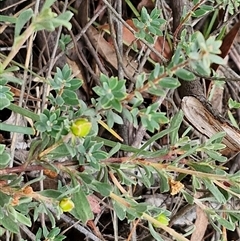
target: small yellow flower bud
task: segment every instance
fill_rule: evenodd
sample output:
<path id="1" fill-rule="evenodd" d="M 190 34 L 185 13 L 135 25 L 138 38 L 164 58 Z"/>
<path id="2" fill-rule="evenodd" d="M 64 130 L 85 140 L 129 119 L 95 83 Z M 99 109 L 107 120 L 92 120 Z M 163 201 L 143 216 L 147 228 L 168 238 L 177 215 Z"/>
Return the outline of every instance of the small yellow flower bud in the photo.
<path id="1" fill-rule="evenodd" d="M 73 201 L 68 198 L 64 198 L 60 201 L 59 206 L 62 210 L 64 212 L 69 212 L 74 208 L 74 204 Z"/>
<path id="2" fill-rule="evenodd" d="M 70 128 L 72 132 L 75 136 L 82 137 L 88 136 L 87 135 L 90 131 L 92 126 L 91 121 L 90 123 L 87 119 L 83 118 L 81 118 L 79 119 L 74 122 L 73 123 L 71 127 Z"/>
<path id="3" fill-rule="evenodd" d="M 160 222 L 162 224 L 167 226 L 169 224 L 169 220 L 163 213 L 159 215 L 156 217 L 156 220 Z M 156 226 L 158 225 L 153 225 Z"/>

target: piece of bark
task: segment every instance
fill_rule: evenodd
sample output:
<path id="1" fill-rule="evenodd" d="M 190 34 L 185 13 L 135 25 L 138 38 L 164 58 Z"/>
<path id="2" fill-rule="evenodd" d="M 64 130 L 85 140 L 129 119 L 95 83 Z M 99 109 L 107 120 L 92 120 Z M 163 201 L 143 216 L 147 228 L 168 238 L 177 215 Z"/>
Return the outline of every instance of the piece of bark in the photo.
<path id="1" fill-rule="evenodd" d="M 225 132 L 226 134 L 223 139 L 223 143 L 233 152 L 240 152 L 240 131 L 232 125 L 226 120 L 217 113 L 215 114 L 210 112 L 208 108 L 206 107 L 206 103 L 203 103 L 196 98 L 192 96 L 187 96 L 182 99 L 181 107 L 187 119 L 191 124 L 193 126 L 201 133 L 210 138 L 210 137 L 219 132 Z"/>

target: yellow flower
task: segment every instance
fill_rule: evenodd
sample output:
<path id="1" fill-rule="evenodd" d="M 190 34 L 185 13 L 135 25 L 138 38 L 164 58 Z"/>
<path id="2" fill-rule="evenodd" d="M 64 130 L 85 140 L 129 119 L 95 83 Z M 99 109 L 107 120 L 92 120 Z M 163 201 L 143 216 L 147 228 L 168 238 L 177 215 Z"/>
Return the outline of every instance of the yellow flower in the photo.
<path id="1" fill-rule="evenodd" d="M 72 200 L 68 198 L 64 198 L 60 201 L 59 206 L 63 212 L 69 212 L 74 208 L 74 204 Z"/>
<path id="2" fill-rule="evenodd" d="M 92 126 L 91 122 L 87 121 L 89 120 L 85 118 L 81 118 L 73 122 L 72 126 L 70 127 L 71 131 L 75 136 L 79 137 L 83 137 L 87 136 L 87 135 L 90 131 Z"/>

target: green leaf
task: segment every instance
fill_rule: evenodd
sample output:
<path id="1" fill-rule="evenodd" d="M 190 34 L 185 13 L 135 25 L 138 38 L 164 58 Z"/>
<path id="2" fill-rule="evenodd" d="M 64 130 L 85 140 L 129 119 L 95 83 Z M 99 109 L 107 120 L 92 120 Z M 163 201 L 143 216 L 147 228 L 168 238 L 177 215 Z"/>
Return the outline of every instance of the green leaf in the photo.
<path id="1" fill-rule="evenodd" d="M 197 171 L 205 173 L 213 173 L 214 167 L 208 163 L 200 162 L 189 162 L 189 166 L 193 168 Z"/>
<path id="2" fill-rule="evenodd" d="M 41 11 L 43 11 L 50 8 L 54 3 L 56 0 L 46 0 L 43 5 Z"/>
<path id="3" fill-rule="evenodd" d="M 171 144 L 173 145 L 178 142 L 179 138 L 178 133 L 180 126 L 183 120 L 184 115 L 182 110 L 181 110 L 175 114 L 170 123 L 171 127 L 172 126 L 177 128 L 172 132 L 171 131 L 170 136 Z"/>
<path id="4" fill-rule="evenodd" d="M 1 154 L 0 155 L 0 168 L 5 168 L 9 163 L 11 159 L 10 155 L 6 152 L 5 152 Z"/>
<path id="5" fill-rule="evenodd" d="M 236 102 L 238 101 L 231 99 L 233 98 L 229 98 L 228 103 L 228 105 L 230 109 L 235 108 L 237 109 L 240 108 L 240 102 Z"/>
<path id="6" fill-rule="evenodd" d="M 163 171 L 156 169 L 157 173 L 159 174 L 160 182 L 160 189 L 161 193 L 168 192 L 169 190 L 169 185 L 168 178 L 167 174 Z"/>
<path id="7" fill-rule="evenodd" d="M 214 184 L 211 180 L 206 179 L 202 179 L 202 180 L 204 183 L 207 189 L 211 192 L 218 202 L 224 204 L 222 203 L 226 203 L 226 200 L 224 196 L 220 191 Z"/>
<path id="8" fill-rule="evenodd" d="M 5 146 L 6 145 L 0 144 L 0 154 L 2 154 L 4 152 Z"/>
<path id="9" fill-rule="evenodd" d="M 150 34 L 146 34 L 145 36 L 145 40 L 150 44 L 154 44 L 154 39 Z"/>
<path id="10" fill-rule="evenodd" d="M 62 144 L 60 145 L 49 153 L 48 156 L 48 158 L 52 159 L 56 159 L 58 158 L 70 156 L 70 153 L 69 155 L 68 150 L 66 146 L 64 145 L 66 144 Z"/>
<path id="11" fill-rule="evenodd" d="M 187 70 L 182 68 L 183 69 L 179 69 L 175 72 L 176 76 L 177 76 L 182 79 L 187 81 L 191 81 L 195 79 L 196 78 L 194 74 L 191 72 Z"/>
<path id="12" fill-rule="evenodd" d="M 52 198 L 57 199 L 62 193 L 60 191 L 52 189 L 46 189 L 48 190 L 44 190 L 37 193 L 41 194 L 43 196 Z"/>
<path id="13" fill-rule="evenodd" d="M 177 78 L 169 77 L 164 77 L 166 78 L 162 78 L 159 83 L 159 85 L 165 88 L 174 89 L 180 86 L 180 83 Z"/>
<path id="14" fill-rule="evenodd" d="M 7 108 L 10 110 L 11 110 L 24 116 L 28 117 L 33 120 L 35 121 L 39 121 L 39 115 L 34 113 L 34 112 L 28 110 L 23 108 L 11 103 Z M 0 102 L 1 104 L 2 99 Z"/>
<path id="15" fill-rule="evenodd" d="M 110 158 L 111 157 L 119 151 L 121 147 L 121 145 L 118 141 L 115 146 L 108 152 L 108 158 Z"/>
<path id="16" fill-rule="evenodd" d="M 160 213 L 156 218 L 156 220 L 160 222 L 162 224 L 167 226 L 169 223 L 169 219 L 164 213 Z"/>
<path id="17" fill-rule="evenodd" d="M 150 15 L 151 19 L 157 19 L 158 18 L 160 14 L 160 10 L 159 9 L 155 7 L 151 12 Z"/>
<path id="18" fill-rule="evenodd" d="M 136 89 L 138 89 L 142 88 L 146 79 L 146 74 L 144 73 L 140 73 L 142 74 L 138 75 L 136 82 Z"/>
<path id="19" fill-rule="evenodd" d="M 17 18 L 13 16 L 0 15 L 0 22 L 4 22 L 4 23 L 8 22 L 9 23 L 14 23 L 12 24 L 16 23 Z"/>
<path id="20" fill-rule="evenodd" d="M 33 135 L 35 134 L 35 130 L 34 129 L 30 127 L 18 126 L 4 123 L 0 123 L 0 130 L 1 130 L 9 132 L 13 132 L 29 135 Z"/>
<path id="21" fill-rule="evenodd" d="M 200 17 L 207 13 L 207 11 L 203 9 L 197 9 L 194 13 L 194 15 L 192 16 L 196 17 Z"/>
<path id="22" fill-rule="evenodd" d="M 18 224 L 11 219 L 10 216 L 5 215 L 3 219 L 0 219 L 0 223 L 4 228 L 13 233 L 19 234 L 17 233 L 19 233 L 19 229 Z"/>
<path id="23" fill-rule="evenodd" d="M 225 132 L 219 132 L 215 134 L 213 136 L 207 140 L 206 144 L 208 144 L 209 142 L 209 144 L 214 142 L 215 143 L 220 143 L 221 142 L 223 138 L 226 134 Z"/>
<path id="24" fill-rule="evenodd" d="M 213 150 L 209 150 L 205 149 L 205 151 L 204 149 L 205 153 L 207 153 L 209 157 L 210 157 L 214 160 L 221 162 L 225 162 L 227 161 L 227 157 L 221 155 L 220 153 Z"/>
<path id="25" fill-rule="evenodd" d="M 122 170 L 119 169 L 117 170 L 116 171 L 120 180 L 122 184 L 129 186 L 132 185 L 136 185 L 136 181 L 131 178 L 128 178 L 130 177 L 126 175 Z"/>
<path id="26" fill-rule="evenodd" d="M 73 91 L 68 89 L 64 89 L 63 94 L 62 92 L 62 97 L 67 105 L 78 105 L 79 103 L 77 94 Z"/>
<path id="27" fill-rule="evenodd" d="M 73 201 L 75 205 L 74 209 L 70 212 L 75 218 L 80 219 L 85 225 L 87 221 L 93 219 L 94 217 L 92 212 L 87 198 L 86 195 L 82 189 L 82 188 L 83 187 L 79 186 L 79 191 L 78 191 L 72 195 L 72 201 Z M 76 184 L 76 180 L 74 177 L 72 180 L 74 184 L 73 185 L 77 185 L 79 184 Z"/>
<path id="28" fill-rule="evenodd" d="M 126 208 L 125 206 L 120 204 L 113 200 L 113 202 L 112 200 L 113 204 L 114 212 L 115 210 L 117 217 L 120 218 L 118 219 L 122 221 L 123 220 L 126 218 Z"/>
<path id="29" fill-rule="evenodd" d="M 0 75 L 0 82 L 1 80 L 0 84 L 4 85 L 9 82 L 14 83 L 21 85 L 22 84 L 22 80 L 16 77 L 11 74 L 7 73 L 4 73 Z M 5 71 L 7 71 L 6 69 Z M 2 82 L 3 81 L 5 82 Z"/>
<path id="30" fill-rule="evenodd" d="M 179 64 L 182 59 L 181 54 L 182 54 L 182 50 L 178 45 L 177 49 L 176 49 L 171 61 L 173 64 L 174 65 L 175 65 Z"/>
<path id="31" fill-rule="evenodd" d="M 0 207 L 2 208 L 6 205 L 8 205 L 11 199 L 12 198 L 8 195 L 0 191 Z"/>
<path id="32" fill-rule="evenodd" d="M 194 204 L 194 200 L 193 196 L 188 193 L 184 190 L 182 188 L 181 192 L 183 195 L 186 201 L 190 204 Z"/>
<path id="33" fill-rule="evenodd" d="M 148 146 L 149 146 L 154 142 L 159 139 L 175 130 L 177 128 L 175 127 L 171 127 L 158 133 L 153 136 L 138 150 L 132 157 L 133 158 L 139 156 L 137 155 L 141 155 L 144 150 L 148 148 Z"/>
<path id="34" fill-rule="evenodd" d="M 111 128 L 113 127 L 114 123 L 120 124 L 121 125 L 123 124 L 123 120 L 121 116 L 115 113 L 111 110 L 107 111 L 106 110 L 107 122 L 108 126 Z"/>
<path id="35" fill-rule="evenodd" d="M 219 65 L 224 65 L 225 63 L 224 59 L 219 56 L 215 54 L 209 54 L 209 59 L 212 63 L 221 64 Z"/>
<path id="36" fill-rule="evenodd" d="M 0 110 L 2 110 L 10 105 L 11 101 L 10 103 L 9 99 L 5 98 L 1 98 L 0 105 Z"/>
<path id="37" fill-rule="evenodd" d="M 122 104 L 116 99 L 115 99 L 111 101 L 112 108 L 116 110 L 117 112 L 121 113 L 122 111 Z"/>
<path id="38" fill-rule="evenodd" d="M 145 39 L 146 33 L 144 31 L 140 30 L 139 32 L 135 33 L 135 37 L 141 39 Z"/>
<path id="39" fill-rule="evenodd" d="M 33 15 L 33 10 L 31 9 L 27 9 L 20 13 L 20 14 L 17 19 L 15 27 L 15 31 L 14 38 L 17 38 L 20 34 L 22 30 L 22 29 L 24 26 L 30 19 Z"/>
<path id="40" fill-rule="evenodd" d="M 75 90 L 79 89 L 82 85 L 83 81 L 79 79 L 72 79 L 70 82 L 71 87 L 67 88 L 74 91 Z"/>
<path id="41" fill-rule="evenodd" d="M 18 222 L 29 227 L 33 226 L 32 225 L 32 223 L 30 217 L 28 217 L 24 215 L 21 213 L 17 212 L 16 218 Z"/>
<path id="42" fill-rule="evenodd" d="M 219 216 L 218 216 L 217 220 L 219 224 L 220 224 L 224 227 L 229 230 L 234 231 L 235 229 L 236 228 L 234 223 L 230 222 L 227 220 Z"/>
<path id="43" fill-rule="evenodd" d="M 149 230 L 151 234 L 156 241 L 164 241 L 161 237 L 155 230 L 150 222 L 148 222 Z"/>
<path id="44" fill-rule="evenodd" d="M 92 186 L 93 184 L 96 188 L 96 192 L 97 190 L 101 195 L 105 196 L 105 197 L 110 195 L 110 193 L 112 190 L 112 188 L 110 184 L 106 183 L 103 183 L 95 180 L 92 182 Z"/>
<path id="45" fill-rule="evenodd" d="M 72 26 L 70 22 L 69 22 L 73 15 L 73 13 L 69 11 L 67 11 L 61 14 L 56 18 L 51 21 L 54 23 L 54 27 L 56 28 L 60 26 L 64 26 L 65 27 L 69 30 L 70 30 Z"/>
<path id="46" fill-rule="evenodd" d="M 147 22 L 149 19 L 149 15 L 146 8 L 144 7 L 142 7 L 141 14 L 141 19 L 143 23 Z"/>

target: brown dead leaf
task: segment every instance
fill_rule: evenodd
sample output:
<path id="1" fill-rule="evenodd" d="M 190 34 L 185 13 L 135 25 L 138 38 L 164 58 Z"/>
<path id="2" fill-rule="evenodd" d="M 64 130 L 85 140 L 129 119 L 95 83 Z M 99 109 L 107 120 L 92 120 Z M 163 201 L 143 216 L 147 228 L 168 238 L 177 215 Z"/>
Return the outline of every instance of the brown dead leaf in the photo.
<path id="1" fill-rule="evenodd" d="M 143 8 L 141 7 L 147 7 L 145 8 L 153 9 L 155 6 L 154 2 L 151 0 L 143 0 L 138 4 L 137 8 L 139 11 Z"/>
<path id="2" fill-rule="evenodd" d="M 154 47 L 165 59 L 171 59 L 172 55 L 172 51 L 170 46 L 166 39 L 162 36 L 159 36 L 156 41 Z M 140 50 L 144 45 L 141 41 L 137 39 L 134 35 L 127 27 L 123 26 L 123 43 L 128 46 L 133 45 L 131 44 L 135 43 L 137 44 L 137 48 Z M 163 61 L 153 52 L 150 53 L 150 58 L 154 61 L 160 63 Z M 133 22 L 130 18 L 129 20 L 126 20 L 126 22 L 130 27 L 136 31 L 138 31 Z M 100 29 L 103 29 L 109 31 L 109 25 L 106 24 L 106 25 L 100 27 Z M 112 42 L 111 39 L 109 40 L 110 44 Z"/>
<path id="3" fill-rule="evenodd" d="M 208 219 L 206 215 L 203 210 L 199 207 L 197 205 L 196 209 L 196 213 L 197 217 L 195 223 L 195 229 L 191 236 L 191 237 L 190 241 L 201 241 L 203 239 L 205 232 L 207 228 L 208 223 Z"/>
<path id="4" fill-rule="evenodd" d="M 91 26 L 90 27 L 88 33 L 89 38 L 96 50 L 101 56 L 104 59 L 116 69 L 118 69 L 118 63 L 115 51 L 113 46 L 104 39 L 97 29 Z M 127 78 L 129 77 L 133 77 L 138 66 L 137 67 L 137 63 L 132 60 L 127 59 L 124 55 L 123 57 L 123 66 L 125 67 L 126 73 L 125 73 Z"/>
<path id="5" fill-rule="evenodd" d="M 234 26 L 226 35 L 223 40 L 221 47 L 220 46 L 221 54 L 219 56 L 223 58 L 225 58 L 227 55 L 238 33 L 240 28 L 240 21 L 234 25 Z M 218 70 L 219 64 L 213 64 L 212 67 L 216 72 L 217 68 Z"/>
<path id="6" fill-rule="evenodd" d="M 169 179 L 169 182 L 171 191 L 171 195 L 175 195 L 179 193 L 184 187 L 184 186 L 180 181 L 176 181 L 172 179 Z"/>
<path id="7" fill-rule="evenodd" d="M 99 214 L 101 212 L 101 208 L 99 202 L 94 195 L 91 195 L 87 196 L 88 201 L 92 212 L 96 214 Z"/>

